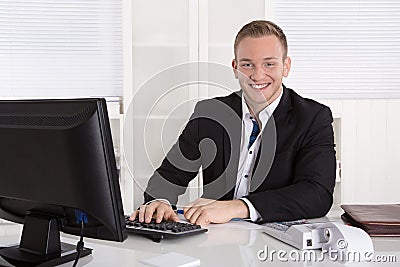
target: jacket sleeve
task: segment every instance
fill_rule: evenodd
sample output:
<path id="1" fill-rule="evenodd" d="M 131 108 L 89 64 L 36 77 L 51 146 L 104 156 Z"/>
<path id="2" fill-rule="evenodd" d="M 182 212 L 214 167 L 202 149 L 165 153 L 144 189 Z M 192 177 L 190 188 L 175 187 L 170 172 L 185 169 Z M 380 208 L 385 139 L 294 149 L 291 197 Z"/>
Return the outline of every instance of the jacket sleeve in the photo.
<path id="1" fill-rule="evenodd" d="M 259 192 L 246 196 L 261 215 L 263 222 L 271 221 L 294 220 L 305 218 L 323 217 L 329 210 L 332 204 L 333 200 L 332 196 L 335 183 L 335 173 L 336 163 L 332 123 L 333 121 L 331 112 L 329 108 L 324 106 L 315 116 L 299 150 L 296 153 L 292 183 L 288 186 L 278 189 Z"/>

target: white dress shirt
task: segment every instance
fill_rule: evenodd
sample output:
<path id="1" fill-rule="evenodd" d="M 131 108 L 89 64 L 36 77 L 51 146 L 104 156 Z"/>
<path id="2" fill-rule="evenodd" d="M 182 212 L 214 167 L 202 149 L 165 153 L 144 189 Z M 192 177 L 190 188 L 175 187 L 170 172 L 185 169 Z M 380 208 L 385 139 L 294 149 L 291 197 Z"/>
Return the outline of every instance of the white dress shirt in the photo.
<path id="1" fill-rule="evenodd" d="M 240 149 L 240 153 L 237 177 L 234 196 L 234 199 L 241 199 L 246 203 L 249 209 L 250 219 L 254 222 L 262 218 L 249 200 L 242 197 L 248 195 L 253 171 L 258 152 L 260 145 L 262 132 L 269 119 L 281 100 L 283 89 L 280 94 L 275 100 L 259 113 L 259 124 L 260 132 L 249 149 L 248 147 L 249 141 L 253 126 L 252 120 L 256 120 L 250 112 L 242 93 L 242 127 Z"/>

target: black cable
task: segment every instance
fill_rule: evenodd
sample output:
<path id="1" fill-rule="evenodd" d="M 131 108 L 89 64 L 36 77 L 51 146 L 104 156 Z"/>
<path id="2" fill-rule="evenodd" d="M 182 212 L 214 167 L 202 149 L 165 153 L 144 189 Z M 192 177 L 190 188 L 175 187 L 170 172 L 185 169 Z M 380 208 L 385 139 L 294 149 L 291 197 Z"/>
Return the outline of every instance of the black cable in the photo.
<path id="1" fill-rule="evenodd" d="M 76 245 L 77 255 L 74 262 L 73 267 L 77 267 L 76 266 L 79 260 L 80 256 L 81 253 L 84 247 L 83 237 L 84 231 L 84 220 L 81 221 L 81 226 L 80 239 Z"/>

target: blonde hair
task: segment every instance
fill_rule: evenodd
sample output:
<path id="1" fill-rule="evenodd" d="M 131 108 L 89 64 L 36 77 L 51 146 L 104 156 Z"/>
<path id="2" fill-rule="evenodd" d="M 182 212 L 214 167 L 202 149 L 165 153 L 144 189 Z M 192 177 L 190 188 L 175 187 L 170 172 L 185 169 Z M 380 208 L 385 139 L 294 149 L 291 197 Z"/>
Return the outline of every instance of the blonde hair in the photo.
<path id="1" fill-rule="evenodd" d="M 287 57 L 288 48 L 286 36 L 281 28 L 274 23 L 270 21 L 260 20 L 255 20 L 243 26 L 237 34 L 235 39 L 234 46 L 234 53 L 236 58 L 237 47 L 241 40 L 247 37 L 257 38 L 265 36 L 272 35 L 276 36 L 280 41 L 282 45 L 283 49 L 283 60 Z"/>

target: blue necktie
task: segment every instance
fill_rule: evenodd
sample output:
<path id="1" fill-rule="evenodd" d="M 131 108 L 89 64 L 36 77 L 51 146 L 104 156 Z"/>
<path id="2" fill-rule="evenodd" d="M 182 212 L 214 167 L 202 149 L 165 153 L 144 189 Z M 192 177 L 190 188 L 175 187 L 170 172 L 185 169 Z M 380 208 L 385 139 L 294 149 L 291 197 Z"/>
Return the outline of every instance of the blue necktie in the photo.
<path id="1" fill-rule="evenodd" d="M 249 141 L 248 148 L 250 148 L 252 144 L 253 144 L 257 137 L 260 131 L 259 126 L 257 123 L 257 121 L 252 119 L 253 127 L 250 137 Z"/>

